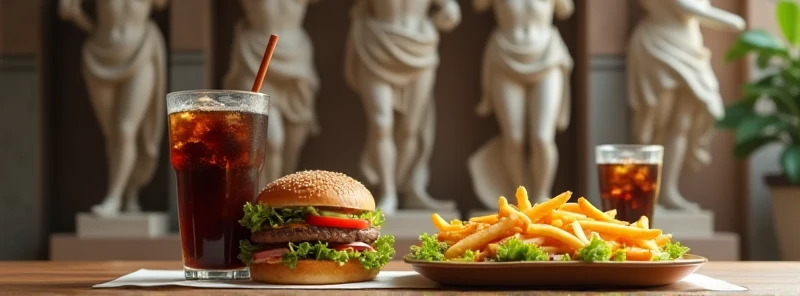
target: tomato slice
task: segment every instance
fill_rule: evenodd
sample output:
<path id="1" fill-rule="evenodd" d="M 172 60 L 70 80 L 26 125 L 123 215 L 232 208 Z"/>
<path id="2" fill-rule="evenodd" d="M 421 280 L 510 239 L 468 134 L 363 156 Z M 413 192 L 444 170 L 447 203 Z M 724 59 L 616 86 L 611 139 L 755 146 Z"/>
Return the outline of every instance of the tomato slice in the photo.
<path id="1" fill-rule="evenodd" d="M 367 250 L 374 251 L 373 247 L 365 243 L 361 242 L 354 242 L 352 243 L 339 245 L 334 248 L 335 250 L 340 251 L 344 250 L 351 249 L 355 251 L 362 251 Z"/>
<path id="2" fill-rule="evenodd" d="M 346 228 L 355 229 L 365 229 L 369 227 L 369 221 L 362 219 L 354 219 L 333 217 L 323 216 L 313 214 L 309 214 L 306 218 L 306 222 L 310 225 L 318 226 L 323 227 Z"/>

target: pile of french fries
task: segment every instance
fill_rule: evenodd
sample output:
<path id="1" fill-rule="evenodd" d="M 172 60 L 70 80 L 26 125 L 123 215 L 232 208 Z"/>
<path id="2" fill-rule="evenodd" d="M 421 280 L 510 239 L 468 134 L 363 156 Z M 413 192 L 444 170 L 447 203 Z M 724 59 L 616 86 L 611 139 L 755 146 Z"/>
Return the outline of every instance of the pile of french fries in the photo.
<path id="1" fill-rule="evenodd" d="M 444 254 L 446 260 L 462 257 L 468 251 L 477 252 L 474 261 L 481 261 L 492 256 L 501 243 L 512 238 L 517 238 L 526 243 L 534 244 L 550 255 L 570 255 L 573 259 L 577 251 L 588 245 L 593 237 L 597 237 L 610 247 L 612 254 L 624 251 L 626 261 L 649 261 L 661 251 L 661 247 L 672 240 L 671 234 L 662 234 L 661 229 L 650 229 L 648 217 L 643 216 L 633 224 L 615 219 L 616 209 L 604 213 L 582 197 L 574 203 L 569 202 L 573 192 L 568 191 L 540 204 L 531 204 L 526 189 L 520 185 L 515 194 L 517 206 L 510 205 L 505 197 L 498 197 L 498 213 L 489 215 L 471 218 L 467 221 L 453 220 L 448 222 L 437 213 L 432 214 L 433 225 L 440 231 L 437 235 L 438 240 L 448 243 L 449 247 Z"/>

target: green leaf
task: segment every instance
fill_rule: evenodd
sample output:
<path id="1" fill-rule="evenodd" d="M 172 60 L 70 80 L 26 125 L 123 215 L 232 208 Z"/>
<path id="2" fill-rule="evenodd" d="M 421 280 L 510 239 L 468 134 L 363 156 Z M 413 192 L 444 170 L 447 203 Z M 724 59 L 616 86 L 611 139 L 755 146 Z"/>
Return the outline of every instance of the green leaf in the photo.
<path id="1" fill-rule="evenodd" d="M 789 179 L 793 184 L 800 184 L 800 145 L 797 144 L 786 147 L 782 153 L 780 159 L 783 171 Z"/>
<path id="2" fill-rule="evenodd" d="M 746 98 L 726 107 L 725 115 L 719 122 L 718 120 L 717 126 L 724 129 L 734 129 L 738 127 L 742 122 L 748 119 L 756 116 L 753 108 L 756 100 L 750 98 Z"/>
<path id="3" fill-rule="evenodd" d="M 736 135 L 736 144 L 743 143 L 755 138 L 777 134 L 778 131 L 784 131 L 789 128 L 788 124 L 779 117 L 775 115 L 766 116 L 752 117 L 746 119 L 739 124 Z M 766 133 L 767 128 L 772 129 L 778 129 L 773 133 Z"/>
<path id="4" fill-rule="evenodd" d="M 774 53 L 770 52 L 763 52 L 759 54 L 757 58 L 756 63 L 759 69 L 764 69 L 768 67 L 771 60 L 774 55 Z"/>
<path id="5" fill-rule="evenodd" d="M 739 37 L 734 44 L 725 55 L 725 60 L 729 62 L 743 57 L 749 53 L 755 51 L 760 54 L 767 53 L 774 55 L 788 56 L 788 52 L 784 43 L 765 30 L 756 29 L 744 32 Z"/>
<path id="6" fill-rule="evenodd" d="M 511 238 L 500 245 L 496 255 L 496 261 L 501 262 L 528 261 L 548 261 L 549 257 L 547 253 L 542 250 L 535 244 L 528 244 L 517 238 Z"/>
<path id="7" fill-rule="evenodd" d="M 800 45 L 800 6 L 795 0 L 781 0 L 777 3 L 776 10 L 776 16 L 778 24 L 784 36 L 788 42 L 794 45 Z"/>
<path id="8" fill-rule="evenodd" d="M 439 241 L 436 234 L 430 234 L 424 233 L 419 236 L 420 245 L 412 245 L 410 248 L 411 253 L 409 257 L 412 259 L 426 261 L 445 261 L 444 252 L 450 247 L 447 243 Z"/>
<path id="9" fill-rule="evenodd" d="M 735 157 L 739 158 L 743 158 L 747 157 L 755 151 L 759 149 L 763 146 L 773 142 L 779 142 L 780 140 L 778 137 L 773 135 L 774 136 L 764 136 L 753 138 L 749 140 L 744 142 L 736 143 L 734 149 L 734 153 Z"/>
<path id="10" fill-rule="evenodd" d="M 329 248 L 327 242 L 303 242 L 298 244 L 294 243 L 288 243 L 289 251 L 281 257 L 281 262 L 291 269 L 296 268 L 296 265 L 299 260 L 324 260 L 337 262 L 340 266 L 352 260 L 358 260 L 362 268 L 368 270 L 375 269 L 379 269 L 387 264 L 395 253 L 394 247 L 395 239 L 392 235 L 386 234 L 379 237 L 374 243 L 374 250 L 355 251 L 352 249 L 347 249 L 339 251 Z"/>
<path id="11" fill-rule="evenodd" d="M 612 255 L 611 250 L 605 242 L 596 235 L 594 235 L 591 240 L 589 244 L 578 250 L 577 254 L 580 259 L 585 262 L 609 261 Z"/>

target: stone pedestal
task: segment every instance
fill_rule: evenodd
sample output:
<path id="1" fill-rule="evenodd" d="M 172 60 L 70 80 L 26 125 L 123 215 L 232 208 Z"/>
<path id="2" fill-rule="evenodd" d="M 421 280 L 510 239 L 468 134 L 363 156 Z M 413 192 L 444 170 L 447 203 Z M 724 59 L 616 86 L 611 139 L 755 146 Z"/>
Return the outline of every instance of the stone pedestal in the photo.
<path id="1" fill-rule="evenodd" d="M 671 233 L 675 235 L 679 234 L 683 236 L 714 236 L 714 216 L 713 212 L 705 210 L 697 213 L 684 212 L 671 210 L 667 210 L 657 207 L 651 220 L 651 228 L 657 228 L 661 229 L 666 233 Z"/>
<path id="2" fill-rule="evenodd" d="M 130 214 L 122 213 L 118 216 L 114 217 L 100 217 L 90 213 L 78 213 L 76 216 L 76 236 L 80 238 L 146 238 L 162 236 L 168 233 L 169 225 L 168 214 L 159 212 L 146 212 L 144 213 Z"/>
<path id="3" fill-rule="evenodd" d="M 57 233 L 50 235 L 49 260 L 58 261 L 82 261 L 135 260 L 145 261 L 156 260 L 181 260 L 181 244 L 179 235 L 175 233 L 150 238 L 144 237 L 134 238 L 112 237 L 81 238 L 71 233 Z"/>

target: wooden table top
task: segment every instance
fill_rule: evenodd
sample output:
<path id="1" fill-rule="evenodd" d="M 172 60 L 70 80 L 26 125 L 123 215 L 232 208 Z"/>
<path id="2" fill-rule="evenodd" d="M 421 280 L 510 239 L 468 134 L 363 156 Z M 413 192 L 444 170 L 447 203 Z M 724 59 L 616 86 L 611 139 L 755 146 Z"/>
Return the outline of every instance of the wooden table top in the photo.
<path id="1" fill-rule="evenodd" d="M 92 285 L 107 282 L 142 268 L 151 269 L 182 269 L 181 263 L 177 261 L 91 261 L 74 262 L 28 261 L 26 262 L 0 262 L 0 294 L 16 294 L 33 295 L 37 294 L 82 295 L 106 295 L 151 294 L 155 295 L 214 294 L 237 295 L 285 295 L 287 290 L 256 290 L 238 289 L 234 290 L 189 288 L 185 287 L 144 288 L 137 287 L 92 289 Z M 699 268 L 698 273 L 713 277 L 746 287 L 750 290 L 745 294 L 770 295 L 800 295 L 800 262 L 710 262 Z M 421 290 L 339 290 L 325 292 L 326 295 L 336 294 L 347 295 L 399 295 L 403 294 L 424 295 L 434 295 Z M 464 290 L 436 291 L 436 295 L 456 294 L 461 295 L 468 294 L 472 295 L 507 294 L 508 291 L 472 291 Z M 397 260 L 386 265 L 385 270 L 411 270 L 409 266 Z M 311 295 L 320 291 L 303 291 L 293 290 L 292 295 Z M 654 292 L 642 291 L 636 294 L 651 294 L 664 295 L 664 291 Z M 564 294 L 577 295 L 574 291 L 558 291 L 551 294 Z M 628 294 L 632 291 L 619 291 Z M 518 290 L 514 293 L 524 292 Z"/>

